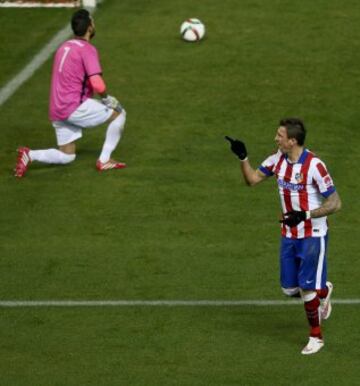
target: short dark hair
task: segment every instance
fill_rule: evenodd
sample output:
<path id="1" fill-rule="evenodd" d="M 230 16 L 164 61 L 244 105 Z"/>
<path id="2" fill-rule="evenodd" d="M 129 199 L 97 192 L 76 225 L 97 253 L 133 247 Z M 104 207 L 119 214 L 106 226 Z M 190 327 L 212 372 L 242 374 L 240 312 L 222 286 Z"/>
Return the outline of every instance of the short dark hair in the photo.
<path id="1" fill-rule="evenodd" d="M 80 9 L 73 14 L 71 21 L 71 26 L 73 31 L 76 36 L 80 36 L 81 37 L 85 35 L 88 28 L 91 24 L 91 17 L 89 12 L 85 9 Z"/>
<path id="2" fill-rule="evenodd" d="M 287 131 L 287 134 L 288 138 L 295 138 L 300 146 L 304 145 L 306 134 L 306 130 L 304 124 L 302 120 L 298 118 L 285 118 L 280 121 L 279 125 L 285 127 Z"/>

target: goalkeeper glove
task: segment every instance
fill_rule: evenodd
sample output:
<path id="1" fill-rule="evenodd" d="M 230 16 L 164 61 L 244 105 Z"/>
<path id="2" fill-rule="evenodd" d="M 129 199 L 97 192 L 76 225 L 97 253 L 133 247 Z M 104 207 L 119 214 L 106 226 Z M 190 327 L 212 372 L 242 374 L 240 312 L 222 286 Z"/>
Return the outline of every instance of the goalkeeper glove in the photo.
<path id="1" fill-rule="evenodd" d="M 310 219 L 310 211 L 292 211 L 285 213 L 282 220 L 279 222 L 290 227 L 294 227 L 298 225 L 299 223 L 308 219 Z"/>
<path id="2" fill-rule="evenodd" d="M 122 111 L 122 107 L 118 100 L 114 97 L 110 95 L 105 96 L 107 97 L 102 98 L 102 103 L 109 108 L 110 108 L 120 113 Z"/>
<path id="3" fill-rule="evenodd" d="M 225 140 L 226 138 L 230 143 L 232 152 L 237 155 L 240 160 L 243 161 L 247 159 L 247 152 L 245 144 L 241 141 L 236 139 L 235 140 L 228 136 L 225 136 Z"/>

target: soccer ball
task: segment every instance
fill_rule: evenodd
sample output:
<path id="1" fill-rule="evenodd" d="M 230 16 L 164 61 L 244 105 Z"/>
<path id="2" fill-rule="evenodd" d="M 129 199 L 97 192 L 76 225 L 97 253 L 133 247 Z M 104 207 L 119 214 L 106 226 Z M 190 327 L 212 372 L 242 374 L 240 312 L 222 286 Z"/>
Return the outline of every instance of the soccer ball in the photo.
<path id="1" fill-rule="evenodd" d="M 194 42 L 201 40 L 204 37 L 205 33 L 205 26 L 199 19 L 193 18 L 189 18 L 191 19 L 188 19 L 182 23 L 180 29 L 180 33 L 182 37 L 185 41 Z"/>

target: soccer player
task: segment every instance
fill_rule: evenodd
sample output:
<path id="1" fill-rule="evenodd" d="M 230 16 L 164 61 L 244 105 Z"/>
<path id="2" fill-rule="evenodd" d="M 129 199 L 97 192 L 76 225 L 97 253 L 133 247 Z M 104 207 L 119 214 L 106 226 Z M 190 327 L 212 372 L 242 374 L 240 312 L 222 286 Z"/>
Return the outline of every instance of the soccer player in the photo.
<path id="1" fill-rule="evenodd" d="M 280 275 L 282 290 L 288 296 L 301 296 L 304 304 L 306 314 L 310 327 L 310 335 L 307 345 L 302 349 L 302 354 L 313 354 L 317 352 L 324 346 L 324 342 L 320 325 L 322 321 L 330 317 L 331 309 L 331 304 L 330 300 L 333 289 L 333 284 L 327 280 L 327 233 L 328 229 L 327 216 L 341 209 L 341 202 L 331 177 L 324 163 L 313 153 L 304 147 L 306 132 L 303 122 L 299 119 L 293 118 L 281 120 L 275 136 L 275 141 L 278 147 L 278 151 L 266 159 L 258 169 L 253 169 L 249 161 L 245 144 L 241 141 L 226 137 L 231 142 L 231 150 L 239 157 L 242 174 L 248 186 L 254 186 L 271 176 L 276 176 L 283 214 L 281 222 L 282 235 L 280 253 Z"/>
<path id="2" fill-rule="evenodd" d="M 76 148 L 75 141 L 82 137 L 82 128 L 90 128 L 108 122 L 105 139 L 100 156 L 96 163 L 96 168 L 100 171 L 125 168 L 126 164 L 112 160 L 111 155 L 119 142 L 125 125 L 126 113 L 116 98 L 107 94 L 106 86 L 102 76 L 102 71 L 97 50 L 89 41 L 95 36 L 95 26 L 93 18 L 87 10 L 81 9 L 72 14 L 71 25 L 74 35 L 72 39 L 66 41 L 57 49 L 53 64 L 50 96 L 49 117 L 55 130 L 57 141 L 58 149 L 53 148 L 44 150 L 32 150 L 27 147 L 18 148 L 18 157 L 14 175 L 20 178 L 24 176 L 31 162 L 36 161 L 51 164 L 67 164 L 75 160 L 76 154 Z M 102 101 L 92 98 L 94 94 L 98 94 Z"/>

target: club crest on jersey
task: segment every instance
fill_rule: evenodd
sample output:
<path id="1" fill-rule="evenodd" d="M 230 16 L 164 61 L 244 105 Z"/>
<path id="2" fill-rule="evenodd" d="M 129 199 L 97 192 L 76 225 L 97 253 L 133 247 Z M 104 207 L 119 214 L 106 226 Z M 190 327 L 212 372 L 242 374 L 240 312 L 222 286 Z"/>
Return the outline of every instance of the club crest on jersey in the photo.
<path id="1" fill-rule="evenodd" d="M 302 173 L 298 172 L 300 173 L 296 173 L 295 175 L 295 179 L 297 182 L 298 183 L 304 182 L 303 181 L 304 177 Z"/>

